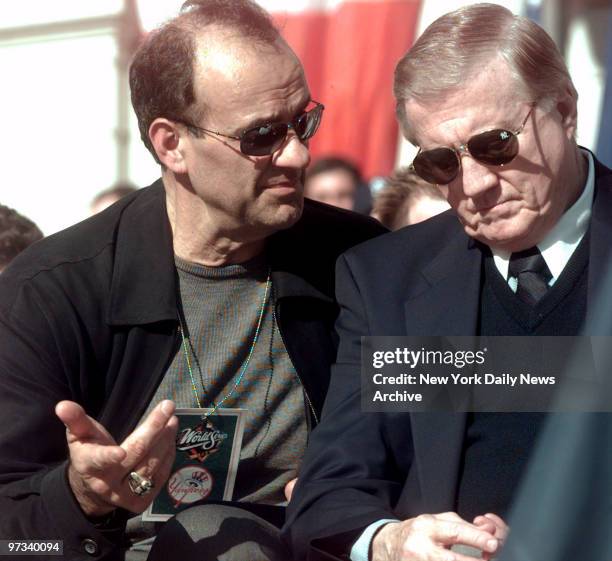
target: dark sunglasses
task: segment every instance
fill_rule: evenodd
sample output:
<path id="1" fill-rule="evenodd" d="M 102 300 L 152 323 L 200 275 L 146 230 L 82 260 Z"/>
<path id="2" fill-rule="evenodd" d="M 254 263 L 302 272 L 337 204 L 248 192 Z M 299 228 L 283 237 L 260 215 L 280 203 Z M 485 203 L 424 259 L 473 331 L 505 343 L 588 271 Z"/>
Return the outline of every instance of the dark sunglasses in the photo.
<path id="1" fill-rule="evenodd" d="M 245 130 L 238 136 L 228 135 L 220 132 L 199 127 L 184 121 L 180 121 L 190 129 L 240 141 L 240 149 L 243 154 L 253 156 L 263 156 L 270 155 L 280 148 L 287 136 L 289 129 L 294 129 L 300 141 L 305 141 L 313 137 L 319 127 L 324 105 L 315 101 L 311 101 L 316 105 L 312 110 L 303 112 L 287 123 L 267 123 Z"/>
<path id="2" fill-rule="evenodd" d="M 460 152 L 467 152 L 476 160 L 486 165 L 497 166 L 502 166 L 509 163 L 517 156 L 519 149 L 519 142 L 517 137 L 523 130 L 536 103 L 532 103 L 529 111 L 519 128 L 515 131 L 503 129 L 493 129 L 474 135 L 464 144 L 460 145 L 458 150 L 447 146 L 419 152 L 413 161 L 412 168 L 419 176 L 429 183 L 446 185 L 457 177 L 461 164 Z"/>

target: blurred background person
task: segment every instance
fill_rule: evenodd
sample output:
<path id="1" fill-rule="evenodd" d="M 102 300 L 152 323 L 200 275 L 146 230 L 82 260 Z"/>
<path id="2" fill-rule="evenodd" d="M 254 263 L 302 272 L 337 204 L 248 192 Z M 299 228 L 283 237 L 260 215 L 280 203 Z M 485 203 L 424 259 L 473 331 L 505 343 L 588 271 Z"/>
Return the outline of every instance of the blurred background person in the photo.
<path id="1" fill-rule="evenodd" d="M 358 184 L 362 181 L 360 172 L 357 167 L 347 160 L 339 157 L 326 157 L 318 160 L 307 169 L 304 195 L 311 199 L 349 210 L 354 210 L 355 200 Z"/>
<path id="2" fill-rule="evenodd" d="M 0 272 L 22 251 L 37 240 L 42 239 L 43 235 L 40 229 L 30 220 L 13 209 L 0 204 Z"/>
<path id="3" fill-rule="evenodd" d="M 311 199 L 329 204 L 337 207 L 368 214 L 371 207 L 371 197 L 368 185 L 364 182 L 360 171 L 357 166 L 345 158 L 334 156 L 329 156 L 316 160 L 306 171 L 305 196 Z"/>
<path id="4" fill-rule="evenodd" d="M 90 207 L 90 214 L 93 215 L 105 209 L 125 196 L 136 191 L 137 187 L 129 183 L 118 183 L 98 193 L 91 202 Z"/>
<path id="5" fill-rule="evenodd" d="M 408 167 L 397 169 L 386 181 L 385 184 L 374 196 L 372 215 L 390 230 L 396 230 L 405 226 L 418 223 L 450 208 L 442 192 L 438 186 L 426 182 Z"/>

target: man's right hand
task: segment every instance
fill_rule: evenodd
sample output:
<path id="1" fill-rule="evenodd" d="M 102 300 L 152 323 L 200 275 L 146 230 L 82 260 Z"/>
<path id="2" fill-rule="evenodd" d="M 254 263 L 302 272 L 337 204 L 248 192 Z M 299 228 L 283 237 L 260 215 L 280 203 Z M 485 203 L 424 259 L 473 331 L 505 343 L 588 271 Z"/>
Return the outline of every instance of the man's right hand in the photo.
<path id="1" fill-rule="evenodd" d="M 490 532 L 464 520 L 455 513 L 451 512 L 433 515 L 423 515 L 400 522 L 386 524 L 375 536 L 372 542 L 372 561 L 474 561 L 475 558 L 452 551 L 448 548 L 459 544 L 473 547 L 481 550 L 486 554 L 493 555 L 497 553 L 500 546 L 500 540 L 496 539 Z"/>
<path id="2" fill-rule="evenodd" d="M 175 406 L 172 401 L 166 400 L 158 404 L 144 421 L 119 446 L 102 425 L 87 415 L 81 406 L 71 401 L 58 402 L 55 409 L 56 414 L 65 425 L 70 457 L 68 477 L 73 493 L 86 516 L 99 517 L 108 514 L 118 507 L 137 513 L 144 511 L 159 492 L 167 479 L 174 460 L 176 435 L 178 427 L 178 419 L 174 415 Z M 127 476 L 133 471 L 154 482 L 155 486 L 150 493 L 140 496 L 134 493 L 128 485 Z"/>

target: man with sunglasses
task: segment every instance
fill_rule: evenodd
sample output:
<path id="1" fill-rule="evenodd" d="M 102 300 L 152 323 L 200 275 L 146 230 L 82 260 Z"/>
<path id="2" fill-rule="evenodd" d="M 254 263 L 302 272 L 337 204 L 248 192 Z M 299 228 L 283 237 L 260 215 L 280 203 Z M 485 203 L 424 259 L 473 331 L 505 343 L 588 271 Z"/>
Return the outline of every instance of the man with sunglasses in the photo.
<path id="1" fill-rule="evenodd" d="M 498 554 L 508 531 L 504 520 L 544 418 L 541 413 L 362 413 L 360 398 L 361 336 L 578 335 L 598 295 L 598 287 L 612 259 L 612 172 L 576 144 L 576 92 L 561 55 L 550 37 L 536 24 L 497 5 L 475 4 L 442 16 L 428 28 L 396 67 L 394 88 L 398 115 L 404 134 L 419 150 L 412 167 L 425 180 L 440 186 L 453 210 L 350 250 L 338 260 L 337 291 L 342 310 L 337 323 L 340 344 L 321 423 L 312 435 L 289 510 L 285 534 L 297 559 L 319 560 L 350 557 L 351 561 L 413 561 L 490 559 Z"/>
<path id="2" fill-rule="evenodd" d="M 0 537 L 4 539 L 62 539 L 64 559 L 144 559 L 160 524 L 145 522 L 140 517 L 169 479 L 176 448 L 177 419 L 174 408 L 245 408 L 245 428 L 233 498 L 245 510 L 225 505 L 211 505 L 166 526 L 165 540 L 158 540 L 150 559 L 249 559 L 287 558 L 276 535 L 284 517 L 285 489 L 296 476 L 309 430 L 318 422 L 336 346 L 333 325 L 338 309 L 333 294 L 335 260 L 348 247 L 386 231 L 374 220 L 303 199 L 303 175 L 309 160 L 308 140 L 317 132 L 324 106 L 311 97 L 301 64 L 262 9 L 250 0 L 191 0 L 177 17 L 148 35 L 136 54 L 130 70 L 131 97 L 144 143 L 161 167 L 161 179 L 86 221 L 52 237 L 18 259 L 2 277 L 0 292 L 0 385 L 3 389 L 0 421 Z M 198 422 L 215 425 L 214 414 Z M 199 486 L 196 478 L 185 485 Z"/>

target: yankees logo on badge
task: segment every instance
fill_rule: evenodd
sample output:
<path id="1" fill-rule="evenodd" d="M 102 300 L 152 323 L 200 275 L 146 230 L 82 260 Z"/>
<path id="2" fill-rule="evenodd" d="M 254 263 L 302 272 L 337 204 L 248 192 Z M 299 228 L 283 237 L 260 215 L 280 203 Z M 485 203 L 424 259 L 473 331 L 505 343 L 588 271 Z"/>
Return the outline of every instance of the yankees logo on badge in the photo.
<path id="1" fill-rule="evenodd" d="M 168 480 L 167 489 L 169 496 L 173 499 L 175 509 L 184 504 L 190 504 L 204 499 L 210 494 L 213 484 L 213 478 L 209 471 L 202 467 L 197 465 L 189 465 L 181 468 L 172 474 Z"/>

